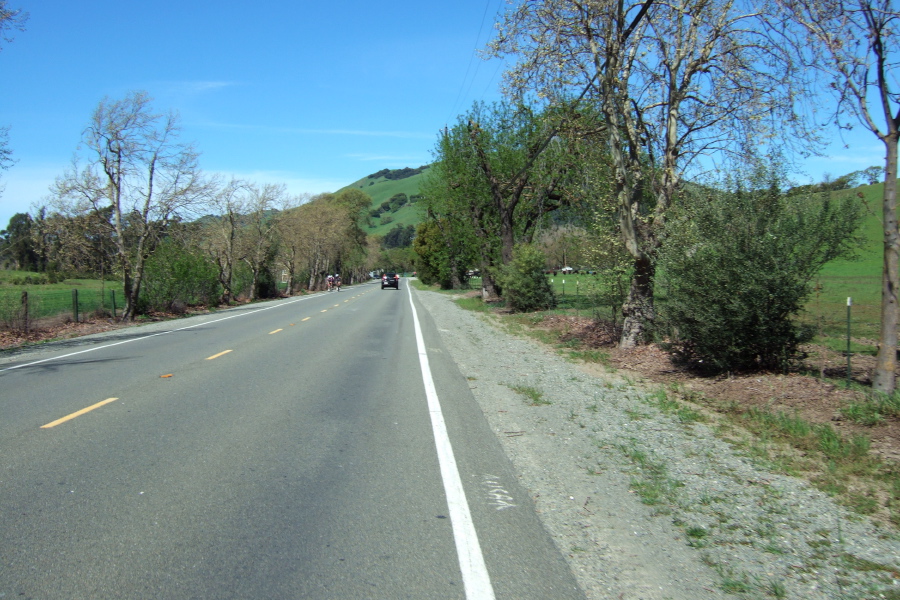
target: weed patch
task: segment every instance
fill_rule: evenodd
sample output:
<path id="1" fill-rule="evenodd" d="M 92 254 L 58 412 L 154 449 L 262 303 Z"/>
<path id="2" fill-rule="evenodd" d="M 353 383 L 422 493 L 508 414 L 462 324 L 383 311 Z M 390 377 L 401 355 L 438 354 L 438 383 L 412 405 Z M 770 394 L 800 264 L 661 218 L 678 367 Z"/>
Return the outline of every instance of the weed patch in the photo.
<path id="1" fill-rule="evenodd" d="M 512 390 L 528 399 L 531 406 L 551 405 L 551 402 L 544 397 L 544 393 L 540 390 L 532 386 L 516 385 L 506 384 Z"/>

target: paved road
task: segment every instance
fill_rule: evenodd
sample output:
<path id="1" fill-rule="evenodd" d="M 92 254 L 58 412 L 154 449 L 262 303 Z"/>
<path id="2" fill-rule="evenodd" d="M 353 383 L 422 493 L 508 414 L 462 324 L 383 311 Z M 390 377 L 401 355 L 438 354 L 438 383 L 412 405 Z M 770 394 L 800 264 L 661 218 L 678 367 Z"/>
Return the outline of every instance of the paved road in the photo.
<path id="1" fill-rule="evenodd" d="M 442 348 L 439 333 L 404 282 L 399 291 L 368 285 L 345 287 L 342 291 L 249 306 L 166 324 L 164 332 L 134 328 L 98 341 L 0 362 L 0 598 L 72 599 L 81 598 L 417 598 L 583 598 L 567 566 L 542 527 L 460 373 Z"/>

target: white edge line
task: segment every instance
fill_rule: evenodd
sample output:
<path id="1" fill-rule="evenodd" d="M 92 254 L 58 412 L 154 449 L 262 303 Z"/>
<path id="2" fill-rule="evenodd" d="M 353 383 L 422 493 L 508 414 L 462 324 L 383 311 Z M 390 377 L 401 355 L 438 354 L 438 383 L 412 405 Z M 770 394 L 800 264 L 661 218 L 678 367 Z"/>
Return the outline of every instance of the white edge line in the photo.
<path id="1" fill-rule="evenodd" d="M 305 296 L 300 298 L 281 303 L 276 305 L 265 307 L 250 311 L 228 316 L 167 331 L 150 334 L 145 336 L 112 343 L 62 355 L 0 369 L 0 373 L 53 361 L 67 358 L 81 354 L 91 352 L 124 344 L 182 331 L 231 319 L 251 315 L 263 311 L 281 307 L 290 304 L 311 298 L 313 296 Z"/>
<path id="2" fill-rule="evenodd" d="M 413 301 L 411 287 L 407 285 L 408 294 L 412 311 L 419 359 L 436 446 L 460 568 L 467 600 L 493 600 L 495 596 L 474 525 L 447 431 L 430 368 L 421 328 Z"/>

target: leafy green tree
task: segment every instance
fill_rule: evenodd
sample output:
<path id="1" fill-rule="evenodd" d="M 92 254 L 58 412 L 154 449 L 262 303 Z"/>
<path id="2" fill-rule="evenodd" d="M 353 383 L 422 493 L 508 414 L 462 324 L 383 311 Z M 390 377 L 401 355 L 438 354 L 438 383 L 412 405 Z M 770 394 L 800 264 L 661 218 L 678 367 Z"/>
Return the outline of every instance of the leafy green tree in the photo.
<path id="1" fill-rule="evenodd" d="M 16 213 L 10 220 L 7 229 L 0 231 L 0 257 L 6 258 L 12 261 L 14 268 L 18 270 L 38 270 L 39 257 L 35 248 L 34 237 L 34 224 L 30 215 L 26 213 Z"/>
<path id="2" fill-rule="evenodd" d="M 880 181 L 882 181 L 884 176 L 884 168 L 879 166 L 870 166 L 862 171 L 861 174 L 865 179 L 867 184 L 871 185 L 876 184 Z"/>
<path id="3" fill-rule="evenodd" d="M 380 260 L 379 265 L 381 270 L 405 273 L 415 270 L 415 252 L 410 248 L 392 248 L 384 250 L 380 253 Z"/>
<path id="4" fill-rule="evenodd" d="M 389 203 L 391 211 L 396 211 L 408 202 L 408 196 L 404 193 L 398 193 L 390 198 Z"/>
<path id="5" fill-rule="evenodd" d="M 787 196 L 780 192 L 780 182 L 771 170 L 760 169 L 749 180 L 737 180 L 721 190 L 707 190 L 699 199 L 679 206 L 667 231 L 667 243 L 658 263 L 665 295 L 661 315 L 678 356 L 688 363 L 712 372 L 783 368 L 796 354 L 804 337 L 794 318 L 800 312 L 811 291 L 811 283 L 822 266 L 830 260 L 851 255 L 858 241 L 855 233 L 861 221 L 861 209 L 851 196 L 837 201 L 827 195 Z"/>
<path id="6" fill-rule="evenodd" d="M 433 219 L 419 223 L 412 247 L 415 253 L 415 269 L 420 280 L 427 285 L 437 284 L 443 289 L 460 289 L 468 286 L 468 266 L 476 261 L 476 255 L 472 246 L 468 246 L 450 234 L 452 223 L 447 219 Z"/>
<path id="7" fill-rule="evenodd" d="M 383 248 L 402 248 L 409 247 L 415 234 L 415 227 L 412 225 L 405 226 L 398 223 L 384 237 L 382 243 Z"/>
<path id="8" fill-rule="evenodd" d="M 496 280 L 500 265 L 510 263 L 515 243 L 529 243 L 544 216 L 566 204 L 573 153 L 565 137 L 549 134 L 557 130 L 553 111 L 537 112 L 525 105 L 501 103 L 490 107 L 478 103 L 441 136 L 435 151 L 437 160 L 430 170 L 428 191 L 424 193 L 427 209 L 439 219 L 452 215 L 452 222 L 464 222 L 474 235 L 480 255 L 483 298 L 488 301 L 498 300 L 501 292 Z"/>

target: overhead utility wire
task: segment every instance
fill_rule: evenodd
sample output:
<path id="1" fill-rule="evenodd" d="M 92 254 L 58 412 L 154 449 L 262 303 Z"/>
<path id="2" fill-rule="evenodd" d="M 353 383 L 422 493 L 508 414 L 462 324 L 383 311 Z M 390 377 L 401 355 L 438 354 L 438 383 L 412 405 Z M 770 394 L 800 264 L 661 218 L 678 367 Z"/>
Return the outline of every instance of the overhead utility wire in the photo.
<path id="1" fill-rule="evenodd" d="M 475 46 L 470 57 L 466 72 L 460 86 L 457 96 L 452 105 L 448 121 L 453 118 L 453 115 L 461 98 L 464 94 L 463 90 L 466 86 L 469 74 L 479 46 L 482 32 L 491 2 L 491 0 L 486 0 L 485 7 L 475 42 Z M 466 96 L 469 93 L 477 75 L 481 61 L 479 61 L 475 68 L 475 72 L 472 77 L 472 81 L 468 84 L 468 88 L 464 90 Z"/>

